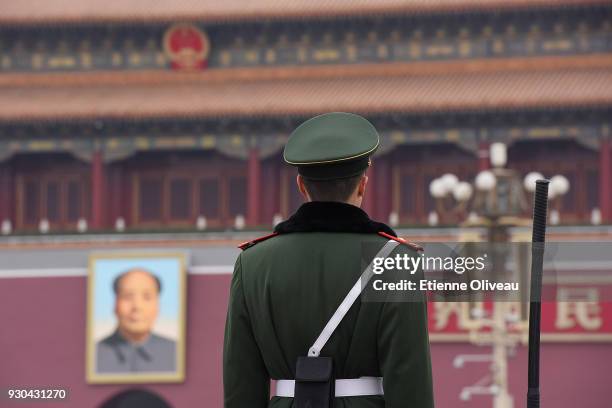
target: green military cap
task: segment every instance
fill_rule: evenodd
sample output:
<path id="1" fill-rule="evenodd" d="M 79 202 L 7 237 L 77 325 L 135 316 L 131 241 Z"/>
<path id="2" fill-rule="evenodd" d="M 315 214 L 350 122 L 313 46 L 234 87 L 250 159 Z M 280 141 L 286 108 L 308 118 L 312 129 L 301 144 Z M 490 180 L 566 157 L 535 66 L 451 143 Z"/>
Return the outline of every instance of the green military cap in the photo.
<path id="1" fill-rule="evenodd" d="M 333 112 L 320 115 L 305 121 L 292 132 L 284 149 L 284 158 L 285 162 L 298 168 L 299 174 L 306 178 L 316 180 L 329 180 L 346 178 L 358 175 L 370 165 L 370 157 L 376 150 L 380 143 L 378 133 L 374 126 L 366 119 L 356 114 L 340 112 Z"/>

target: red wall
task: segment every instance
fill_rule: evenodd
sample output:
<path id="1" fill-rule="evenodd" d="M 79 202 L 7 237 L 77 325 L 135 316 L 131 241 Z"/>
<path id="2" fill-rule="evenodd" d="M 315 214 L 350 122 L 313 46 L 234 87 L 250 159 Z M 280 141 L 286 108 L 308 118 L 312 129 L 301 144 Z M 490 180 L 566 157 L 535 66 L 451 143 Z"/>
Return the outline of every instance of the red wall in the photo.
<path id="1" fill-rule="evenodd" d="M 0 279 L 0 388 L 50 386 L 69 388 L 68 402 L 58 403 L 36 403 L 36 407 L 95 407 L 112 395 L 128 387 L 124 385 L 89 385 L 85 383 L 85 360 L 86 280 L 84 277 L 38 278 Z M 230 275 L 190 275 L 188 281 L 188 324 L 186 380 L 183 384 L 149 385 L 145 387 L 159 394 L 175 407 L 222 407 L 221 357 L 225 311 Z M 542 352 L 542 399 L 548 407 L 605 408 L 612 397 L 612 390 L 608 365 L 612 362 L 612 344 L 544 344 Z M 464 407 L 468 408 L 492 407 L 491 397 L 474 397 L 470 402 L 461 402 L 458 397 L 462 387 L 474 383 L 488 372 L 488 364 L 474 364 L 458 369 L 452 366 L 453 358 L 460 353 L 486 353 L 489 349 L 462 344 L 447 344 L 433 343 L 432 348 L 436 401 L 437 408 Z M 515 408 L 525 407 L 527 352 L 523 347 L 510 362 L 511 391 L 515 398 Z M 23 403 L 8 404 L 2 399 L 0 407 L 24 407 Z"/>
<path id="2" fill-rule="evenodd" d="M 122 385 L 87 385 L 85 378 L 86 279 L 82 277 L 36 278 L 0 279 L 0 297 L 2 304 L 0 308 L 0 388 L 19 387 L 53 386 L 68 388 L 70 394 L 68 403 L 36 403 L 36 407 L 96 407 L 107 398 L 128 386 Z M 221 361 L 226 301 L 229 288 L 229 276 L 198 276 L 190 275 L 188 279 L 188 333 L 186 355 L 186 381 L 181 384 L 162 384 L 145 386 L 160 395 L 175 407 L 220 407 L 222 394 Z M 23 408 L 23 403 L 8 405 Z"/>

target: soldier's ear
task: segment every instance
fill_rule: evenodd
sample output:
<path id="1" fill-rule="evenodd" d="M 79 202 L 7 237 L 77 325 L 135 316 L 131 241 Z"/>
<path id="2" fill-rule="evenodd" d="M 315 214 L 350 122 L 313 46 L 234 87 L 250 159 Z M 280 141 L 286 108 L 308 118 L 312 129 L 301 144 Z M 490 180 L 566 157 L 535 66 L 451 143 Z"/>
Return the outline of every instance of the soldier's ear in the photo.
<path id="1" fill-rule="evenodd" d="M 299 190 L 302 195 L 305 199 L 307 201 L 311 201 L 311 200 L 302 177 L 302 176 L 298 174 L 296 178 L 296 182 Z"/>
<path id="2" fill-rule="evenodd" d="M 363 197 L 365 193 L 366 186 L 368 182 L 368 176 L 364 175 L 360 180 L 357 189 L 358 189 L 357 192 L 359 197 Z"/>

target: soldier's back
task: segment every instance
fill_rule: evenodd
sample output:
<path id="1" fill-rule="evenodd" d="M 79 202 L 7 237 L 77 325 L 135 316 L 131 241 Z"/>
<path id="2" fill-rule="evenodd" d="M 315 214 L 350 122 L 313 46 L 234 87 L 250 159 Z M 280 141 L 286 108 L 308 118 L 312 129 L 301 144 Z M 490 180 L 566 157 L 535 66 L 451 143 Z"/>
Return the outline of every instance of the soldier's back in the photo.
<path id="1" fill-rule="evenodd" d="M 374 234 L 303 232 L 282 235 L 268 239 L 243 252 L 240 258 L 243 286 L 248 313 L 252 316 L 253 331 L 271 378 L 276 379 L 293 379 L 297 357 L 305 355 L 341 302 L 363 272 L 362 249 L 373 246 L 380 247 L 388 240 Z M 377 356 L 377 329 L 382 303 L 362 302 L 358 299 L 345 317 L 321 352 L 322 356 L 333 356 L 335 378 L 381 377 Z M 379 396 L 337 398 L 338 406 L 357 407 L 384 406 L 384 399 Z M 277 398 L 276 404 L 288 403 L 287 399 Z"/>

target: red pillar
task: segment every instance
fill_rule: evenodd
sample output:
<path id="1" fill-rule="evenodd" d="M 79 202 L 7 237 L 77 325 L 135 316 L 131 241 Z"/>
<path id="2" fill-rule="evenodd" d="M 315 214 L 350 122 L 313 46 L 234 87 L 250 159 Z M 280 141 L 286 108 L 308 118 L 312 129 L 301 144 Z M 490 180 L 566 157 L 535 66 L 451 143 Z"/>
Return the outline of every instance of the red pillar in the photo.
<path id="1" fill-rule="evenodd" d="M 281 192 L 281 176 L 280 178 L 281 171 L 280 167 L 282 163 L 279 161 L 271 161 L 263 162 L 262 160 L 261 173 L 261 180 L 267 181 L 261 185 L 259 218 L 260 224 L 271 225 L 274 215 L 280 214 L 281 200 L 280 196 Z"/>
<path id="2" fill-rule="evenodd" d="M 610 140 L 606 138 L 601 139 L 599 164 L 600 198 L 599 196 L 600 204 L 600 209 L 602 217 L 602 221 L 605 223 L 610 221 L 612 217 L 612 199 L 611 195 L 612 191 L 611 182 L 612 184 L 611 175 L 611 163 L 610 156 L 611 152 L 610 145 Z"/>
<path id="3" fill-rule="evenodd" d="M 261 191 L 260 185 L 261 171 L 261 164 L 259 156 L 259 152 L 257 148 L 251 148 L 249 152 L 248 163 L 248 184 L 247 188 L 248 192 L 247 197 L 248 197 L 247 210 L 247 221 L 250 226 L 254 226 L 260 224 L 260 213 Z"/>
<path id="4" fill-rule="evenodd" d="M 112 198 L 110 201 L 110 207 L 106 214 L 107 217 L 105 225 L 113 227 L 117 218 L 122 217 L 126 220 L 126 216 L 130 212 L 125 210 L 129 207 L 125 206 L 124 191 L 122 183 L 122 174 L 123 176 L 122 168 L 118 166 L 107 166 L 106 171 L 107 178 L 106 185 L 106 190 Z"/>
<path id="5" fill-rule="evenodd" d="M 375 212 L 372 217 L 387 224 L 391 210 L 391 205 L 393 185 L 390 162 L 391 158 L 388 154 L 376 160 L 376 164 L 377 168 L 373 182 L 376 184 L 376 202 Z"/>
<path id="6" fill-rule="evenodd" d="M 12 192 L 12 184 L 11 173 L 9 165 L 6 162 L 4 165 L 0 164 L 0 223 L 5 220 L 11 220 L 14 228 L 14 225 L 12 217 L 12 212 L 13 202 L 14 198 Z"/>
<path id="7" fill-rule="evenodd" d="M 368 182 L 366 186 L 365 194 L 363 200 L 362 209 L 373 219 L 376 215 L 376 208 L 377 200 L 376 187 L 377 183 L 375 173 L 376 175 L 376 169 L 373 165 L 367 169 L 366 175 L 368 178 Z"/>
<path id="8" fill-rule="evenodd" d="M 104 227 L 104 200 L 105 196 L 104 192 L 105 188 L 105 179 L 103 159 L 103 154 L 101 150 L 96 150 L 93 155 L 91 163 L 92 190 L 91 201 L 92 199 L 91 206 L 91 229 L 100 229 Z"/>
<path id="9" fill-rule="evenodd" d="M 485 170 L 490 169 L 490 155 L 489 151 L 490 147 L 490 143 L 485 141 L 479 142 L 478 151 L 478 170 L 481 171 Z"/>

